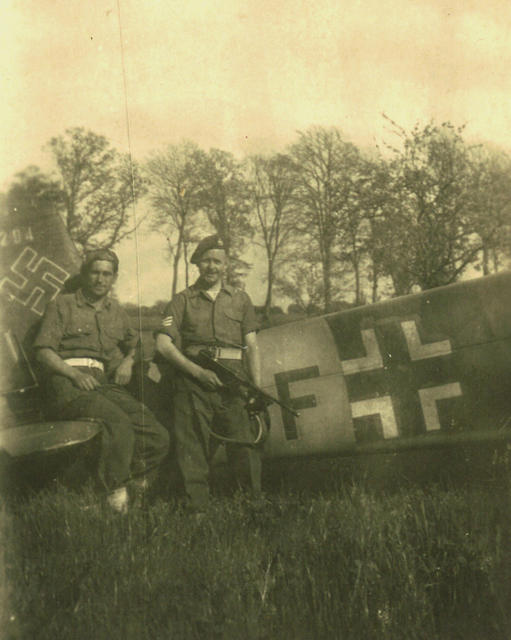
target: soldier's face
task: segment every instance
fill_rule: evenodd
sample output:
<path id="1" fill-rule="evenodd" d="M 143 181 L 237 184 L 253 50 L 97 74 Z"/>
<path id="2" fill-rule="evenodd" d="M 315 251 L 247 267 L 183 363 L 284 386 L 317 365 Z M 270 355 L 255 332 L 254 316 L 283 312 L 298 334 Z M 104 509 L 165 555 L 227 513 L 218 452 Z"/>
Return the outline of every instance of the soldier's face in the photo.
<path id="1" fill-rule="evenodd" d="M 224 250 L 220 249 L 211 249 L 203 254 L 197 266 L 198 266 L 200 277 L 203 283 L 210 287 L 211 287 L 220 282 L 224 277 L 227 267 L 227 258 Z"/>
<path id="2" fill-rule="evenodd" d="M 107 295 L 110 291 L 118 275 L 114 273 L 114 269 L 112 263 L 108 261 L 96 260 L 90 266 L 83 278 L 83 287 L 87 295 L 94 299 L 99 299 Z"/>

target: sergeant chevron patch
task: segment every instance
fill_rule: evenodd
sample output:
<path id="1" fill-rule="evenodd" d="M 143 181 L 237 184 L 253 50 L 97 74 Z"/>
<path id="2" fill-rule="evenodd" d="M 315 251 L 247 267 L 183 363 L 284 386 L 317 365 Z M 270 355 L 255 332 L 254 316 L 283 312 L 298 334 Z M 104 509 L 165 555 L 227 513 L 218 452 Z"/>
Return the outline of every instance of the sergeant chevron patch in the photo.
<path id="1" fill-rule="evenodd" d="M 165 327 L 170 327 L 173 323 L 173 316 L 168 316 L 164 318 L 163 317 L 162 324 Z"/>

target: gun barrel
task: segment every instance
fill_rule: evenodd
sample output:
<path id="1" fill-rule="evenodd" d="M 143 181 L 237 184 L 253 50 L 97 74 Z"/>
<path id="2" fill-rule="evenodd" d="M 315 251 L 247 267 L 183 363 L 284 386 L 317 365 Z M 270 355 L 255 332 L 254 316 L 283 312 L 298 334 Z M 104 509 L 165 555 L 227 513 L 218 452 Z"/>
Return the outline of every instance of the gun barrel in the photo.
<path id="1" fill-rule="evenodd" d="M 300 413 L 293 408 L 282 402 L 278 399 L 262 390 L 255 385 L 253 385 L 254 392 L 259 394 L 263 397 L 267 399 L 268 402 L 275 403 L 282 407 L 284 409 L 288 411 L 296 417 L 300 417 Z"/>
<path id="2" fill-rule="evenodd" d="M 251 382 L 238 376 L 235 372 L 215 359 L 205 350 L 200 350 L 198 360 L 199 364 L 215 372 L 223 382 L 229 385 L 235 384 L 239 386 L 243 386 L 254 393 L 255 395 L 265 399 L 268 404 L 275 403 L 282 407 L 296 417 L 300 415 L 298 411 L 282 402 L 278 399 L 267 393 Z"/>

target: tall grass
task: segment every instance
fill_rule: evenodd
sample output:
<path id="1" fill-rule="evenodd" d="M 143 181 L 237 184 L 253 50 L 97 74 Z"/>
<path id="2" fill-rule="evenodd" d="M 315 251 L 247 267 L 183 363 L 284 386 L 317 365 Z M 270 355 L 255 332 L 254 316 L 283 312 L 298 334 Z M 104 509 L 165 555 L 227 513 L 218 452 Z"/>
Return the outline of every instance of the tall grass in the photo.
<path id="1" fill-rule="evenodd" d="M 272 639 L 276 638 L 303 639 L 502 639 L 511 637 L 511 521 L 509 494 L 500 486 L 459 489 L 413 487 L 379 495 L 357 484 L 322 494 L 292 494 L 288 488 L 256 508 L 243 495 L 214 499 L 203 521 L 163 500 L 146 510 L 134 510 L 127 516 L 118 516 L 99 505 L 84 510 L 94 499 L 89 491 L 70 492 L 61 487 L 40 492 L 4 512 L 2 519 L 5 606 L 1 623 L 5 638 L 70 639 Z"/>

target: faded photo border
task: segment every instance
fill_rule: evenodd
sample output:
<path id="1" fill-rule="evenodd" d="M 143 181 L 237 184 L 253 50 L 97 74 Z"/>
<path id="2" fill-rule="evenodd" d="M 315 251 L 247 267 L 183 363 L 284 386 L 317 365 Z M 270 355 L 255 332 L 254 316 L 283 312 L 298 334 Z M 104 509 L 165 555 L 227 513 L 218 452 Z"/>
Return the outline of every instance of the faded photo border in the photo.
<path id="1" fill-rule="evenodd" d="M 132 185 L 140 179 L 135 170 L 172 147 L 224 152 L 235 160 L 286 152 L 309 132 L 328 131 L 369 158 L 392 153 L 416 127 L 452 127 L 468 145 L 506 158 L 511 149 L 511 6 L 504 0 L 490 0 L 484 4 L 469 0 L 371 0 L 189 1 L 93 0 L 83 4 L 54 0 L 6 0 L 1 10 L 0 203 L 0 290 L 5 297 L 0 355 L 0 384 L 38 402 L 38 387 L 30 356 L 31 341 L 46 304 L 80 268 L 81 254 L 54 210 L 10 216 L 7 194 L 21 174 L 59 183 L 55 140 L 79 129 L 106 138 L 113 158 L 129 157 Z M 44 621 L 44 633 L 67 633 L 72 616 L 83 621 L 76 638 L 95 631 L 93 615 L 100 615 L 92 594 L 102 588 L 78 546 L 70 543 L 74 526 L 97 545 L 117 549 L 105 562 L 104 585 L 118 569 L 121 549 L 155 598 L 158 593 L 149 573 L 158 569 L 155 558 L 137 564 L 133 539 L 148 551 L 151 538 L 182 581 L 173 593 L 189 593 L 185 570 L 167 548 L 166 518 L 176 520 L 175 547 L 187 555 L 201 535 L 220 547 L 235 528 L 250 541 L 246 546 L 233 537 L 240 561 L 230 565 L 229 548 L 217 559 L 227 577 L 235 577 L 249 605 L 221 618 L 206 608 L 216 603 L 224 612 L 223 573 L 215 584 L 215 598 L 199 613 L 192 607 L 193 588 L 183 602 L 193 626 L 171 629 L 182 637 L 210 637 L 223 631 L 234 638 L 247 609 L 249 614 L 242 633 L 269 634 L 277 619 L 299 634 L 298 614 L 280 613 L 271 601 L 289 586 L 282 561 L 299 556 L 278 544 L 269 554 L 257 537 L 285 531 L 324 573 L 301 575 L 317 602 L 317 619 L 302 620 L 304 634 L 332 624 L 321 608 L 333 578 L 323 548 L 339 560 L 333 538 L 342 535 L 341 520 L 363 555 L 375 514 L 392 529 L 389 513 L 403 527 L 415 518 L 407 549 L 431 543 L 426 530 L 440 513 L 438 531 L 454 536 L 444 547 L 461 549 L 451 565 L 429 568 L 438 585 L 467 570 L 454 586 L 475 603 L 473 625 L 493 624 L 497 638 L 511 627 L 504 601 L 511 564 L 500 537 L 509 525 L 504 494 L 509 481 L 508 342 L 510 276 L 503 270 L 488 285 L 474 282 L 486 267 L 482 264 L 466 269 L 461 283 L 423 295 L 417 284 L 403 303 L 392 286 L 369 315 L 359 303 L 370 302 L 370 288 L 361 296 L 350 279 L 345 296 L 327 318 L 295 308 L 297 323 L 280 323 L 259 335 L 268 390 L 303 413 L 323 403 L 329 408 L 301 445 L 299 421 L 274 404 L 269 411 L 280 431 L 273 435 L 272 455 L 287 458 L 279 479 L 305 491 L 260 507 L 247 506 L 239 496 L 206 524 L 164 504 L 159 514 L 147 510 L 125 525 L 91 506 L 91 496 L 39 493 L 27 508 L 3 509 L 0 518 L 4 548 L 0 562 L 0 618 L 11 637 L 31 637 L 36 620 Z M 403 421 L 418 418 L 426 435 L 449 423 L 450 435 L 437 434 L 431 469 L 460 465 L 463 458 L 443 452 L 452 432 L 461 444 L 491 442 L 491 456 L 473 461 L 474 478 L 484 466 L 496 488 L 493 500 L 476 492 L 460 498 L 435 487 L 430 495 L 388 493 L 384 507 L 361 488 L 341 489 L 347 505 L 333 504 L 324 487 L 338 470 L 334 462 L 315 461 L 304 471 L 293 458 L 330 453 L 339 445 L 330 417 L 351 429 L 353 451 L 371 453 L 375 440 L 417 436 Z M 175 238 L 156 216 L 149 196 L 126 205 L 128 233 L 114 246 L 121 263 L 114 294 L 142 330 L 145 354 L 150 356 L 164 303 L 198 276 L 189 261 L 174 275 Z M 360 557 L 342 567 L 355 572 L 361 612 L 375 605 L 360 633 L 376 629 L 390 638 L 417 603 L 406 595 L 399 606 L 385 597 L 396 580 L 412 578 L 379 570 L 379 561 Z M 247 238 L 237 255 L 244 275 L 238 283 L 255 303 L 263 323 L 267 293 L 267 259 L 261 238 Z M 49 618 L 41 608 L 24 618 L 23 589 L 35 603 L 37 588 L 20 580 L 32 549 L 38 558 L 38 570 L 27 569 L 27 577 L 45 586 L 44 571 L 55 572 L 54 611 Z M 114 637 L 149 637 L 152 621 L 143 617 L 150 604 L 133 601 L 133 612 L 119 611 L 104 624 L 119 623 Z M 0 461 L 33 453 L 34 437 L 23 441 L 9 427 L 0 438 Z M 487 356 L 478 352 L 466 357 L 467 383 L 446 359 L 459 352 L 450 330 L 458 332 L 460 349 L 492 341 Z M 71 568 L 47 563 L 41 539 L 46 534 L 74 560 Z M 66 438 L 94 439 L 96 431 L 60 433 L 54 426 L 37 436 L 48 450 Z M 190 572 L 194 589 L 216 573 L 207 565 L 212 556 L 199 555 Z M 215 230 L 205 216 L 188 241 L 186 252 Z M 295 301 L 282 286 L 272 301 L 283 317 Z M 359 475 L 386 474 L 391 463 L 386 457 L 379 472 L 367 462 L 351 462 Z M 493 420 L 490 439 L 480 429 L 464 435 L 459 415 L 482 428 L 486 418 Z M 423 473 L 426 464 L 415 452 L 398 471 Z M 19 423 L 3 392 L 0 408 L 5 427 Z M 121 571 L 112 584 L 130 601 L 130 575 Z M 472 544 L 478 527 L 466 531 L 464 518 L 475 519 L 484 533 Z M 450 602 L 461 629 L 471 618 Z M 479 579 L 489 595 L 483 604 L 475 598 Z M 321 487 L 309 505 L 307 479 Z M 253 585 L 254 602 L 243 590 L 245 578 Z M 313 250 L 306 242 L 296 244 L 296 254 Z M 383 370 L 391 382 L 385 387 L 376 376 Z M 369 601 L 381 583 L 377 605 Z M 353 608 L 352 630 L 356 628 L 358 612 Z M 27 412 L 19 424 L 33 423 Z M 390 394 L 399 395 L 398 412 Z M 403 374 L 400 357 L 410 366 Z M 368 384 L 377 391 L 368 399 Z M 58 589 L 59 570 L 65 578 Z"/>

